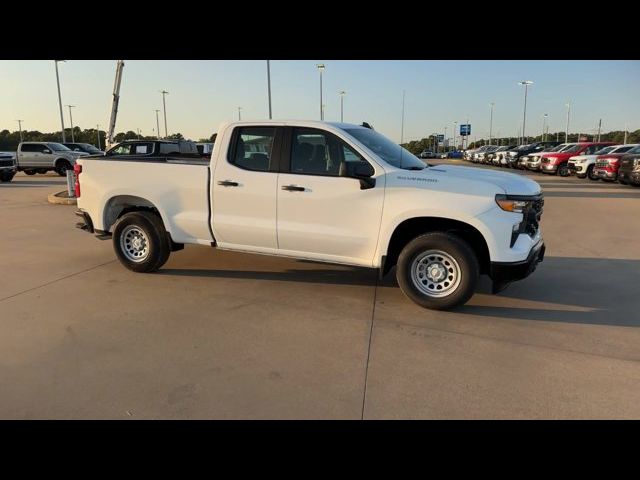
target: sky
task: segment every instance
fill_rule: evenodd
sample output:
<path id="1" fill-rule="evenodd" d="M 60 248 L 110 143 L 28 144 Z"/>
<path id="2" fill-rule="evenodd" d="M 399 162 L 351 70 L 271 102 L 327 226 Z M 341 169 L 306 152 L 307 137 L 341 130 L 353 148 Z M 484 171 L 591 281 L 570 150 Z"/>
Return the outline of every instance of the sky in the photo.
<path id="1" fill-rule="evenodd" d="M 564 131 L 566 126 L 567 102 L 571 102 L 570 132 L 594 133 L 602 118 L 602 131 L 623 130 L 626 122 L 630 131 L 640 129 L 640 61 L 490 61 L 486 60 L 414 61 L 397 60 L 360 61 L 320 60 L 271 60 L 272 107 L 274 119 L 320 119 L 320 95 L 318 63 L 324 63 L 323 88 L 326 121 L 340 121 L 340 91 L 344 91 L 344 122 L 361 124 L 364 120 L 395 141 L 401 141 L 402 99 L 405 90 L 404 141 L 415 140 L 437 133 L 451 135 L 454 122 L 472 124 L 472 136 L 488 137 L 490 125 L 490 102 L 494 103 L 493 136 L 516 136 L 523 119 L 524 88 L 517 81 L 530 80 L 535 83 L 528 88 L 526 126 L 526 135 L 538 135 L 542 132 L 543 114 L 548 113 L 549 132 Z M 268 119 L 266 60 L 244 61 L 163 61 L 125 60 L 116 132 L 139 129 L 143 135 L 156 135 L 156 109 L 160 109 L 160 130 L 164 132 L 161 89 L 169 91 L 166 100 L 168 131 L 195 140 L 211 136 L 222 122 L 237 120 L 240 106 L 243 120 Z M 18 130 L 16 119 L 23 119 L 23 129 L 49 132 L 61 129 L 54 62 L 50 60 L 0 61 L 0 129 Z M 59 64 L 62 103 L 75 105 L 72 118 L 76 126 L 106 130 L 110 114 L 116 61 L 93 61 L 69 60 Z M 65 127 L 69 128 L 69 109 L 64 107 Z"/>

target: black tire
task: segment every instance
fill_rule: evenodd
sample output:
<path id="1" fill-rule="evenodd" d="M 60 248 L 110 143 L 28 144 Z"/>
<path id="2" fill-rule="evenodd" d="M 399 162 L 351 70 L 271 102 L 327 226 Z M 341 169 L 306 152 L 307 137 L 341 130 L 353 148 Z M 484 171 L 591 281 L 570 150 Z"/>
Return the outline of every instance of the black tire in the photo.
<path id="1" fill-rule="evenodd" d="M 66 160 L 61 160 L 56 163 L 55 171 L 60 176 L 66 176 L 66 172 L 67 170 L 71 170 L 73 168 L 70 162 Z"/>
<path id="2" fill-rule="evenodd" d="M 557 169 L 557 174 L 562 177 L 566 177 L 569 176 L 569 171 L 568 166 L 565 162 L 564 164 L 559 165 Z"/>
<path id="3" fill-rule="evenodd" d="M 142 273 L 148 273 L 156 271 L 164 265 L 170 256 L 171 247 L 167 233 L 159 216 L 151 212 L 140 211 L 128 213 L 119 218 L 115 225 L 113 233 L 113 246 L 119 261 L 127 268 L 135 272 Z M 148 250 L 144 259 L 136 261 L 131 259 L 131 255 L 123 250 L 123 244 L 127 242 L 122 240 L 123 234 L 127 234 L 127 227 L 131 227 L 141 231 L 144 235 Z"/>
<path id="4" fill-rule="evenodd" d="M 620 179 L 618 179 L 618 182 L 623 185 L 628 185 L 628 182 L 624 180 Z"/>
<path id="5" fill-rule="evenodd" d="M 437 310 L 444 310 L 464 304 L 472 297 L 475 292 L 479 275 L 479 266 L 475 253 L 465 241 L 454 235 L 442 232 L 435 232 L 422 235 L 409 242 L 403 249 L 399 256 L 397 263 L 396 275 L 399 286 L 405 295 L 422 307 Z M 429 260 L 433 259 L 437 268 L 443 267 L 454 274 L 453 269 L 457 270 L 459 280 L 452 276 L 444 269 L 445 278 L 439 284 L 430 280 L 425 276 L 417 279 L 421 256 Z M 425 289 L 442 288 L 447 289 L 447 279 L 456 284 L 446 296 L 434 296 L 420 289 L 414 282 L 414 271 L 416 276 L 416 281 L 423 283 Z M 439 251 L 453 258 L 458 265 L 447 264 L 447 258 L 440 257 L 437 252 L 426 256 L 427 251 Z M 422 275 L 426 275 L 426 268 Z M 414 261 L 417 267 L 414 270 Z"/>
<path id="6" fill-rule="evenodd" d="M 0 181 L 3 182 L 11 182 L 14 177 L 15 173 L 16 172 L 5 172 L 7 171 L 0 173 Z"/>
<path id="7" fill-rule="evenodd" d="M 594 165 L 592 164 L 588 166 L 587 170 L 587 174 L 586 176 L 591 180 L 595 181 L 599 180 L 599 177 L 595 176 L 594 173 Z"/>
<path id="8" fill-rule="evenodd" d="M 34 170 L 24 170 L 24 173 L 27 175 L 35 175 L 36 173 L 36 171 Z"/>

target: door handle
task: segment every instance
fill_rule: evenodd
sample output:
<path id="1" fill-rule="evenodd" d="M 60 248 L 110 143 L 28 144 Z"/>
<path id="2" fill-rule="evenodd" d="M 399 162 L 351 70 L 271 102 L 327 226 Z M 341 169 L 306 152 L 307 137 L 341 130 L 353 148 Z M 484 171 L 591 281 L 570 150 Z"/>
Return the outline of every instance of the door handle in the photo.
<path id="1" fill-rule="evenodd" d="M 224 186 L 228 186 L 235 187 L 239 186 L 238 182 L 230 181 L 224 180 L 226 181 L 217 181 L 218 185 Z"/>
<path id="2" fill-rule="evenodd" d="M 305 188 L 303 187 L 291 185 L 285 185 L 281 187 L 281 189 L 287 191 L 305 191 Z"/>

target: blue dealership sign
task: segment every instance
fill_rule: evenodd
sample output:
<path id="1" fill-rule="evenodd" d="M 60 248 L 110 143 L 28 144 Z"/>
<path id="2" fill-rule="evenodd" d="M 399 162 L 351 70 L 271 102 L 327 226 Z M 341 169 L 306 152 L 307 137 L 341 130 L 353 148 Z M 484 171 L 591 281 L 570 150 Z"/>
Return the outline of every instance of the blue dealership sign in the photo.
<path id="1" fill-rule="evenodd" d="M 471 134 L 471 125 L 469 124 L 461 124 L 460 127 L 460 135 L 463 136 L 467 136 Z"/>

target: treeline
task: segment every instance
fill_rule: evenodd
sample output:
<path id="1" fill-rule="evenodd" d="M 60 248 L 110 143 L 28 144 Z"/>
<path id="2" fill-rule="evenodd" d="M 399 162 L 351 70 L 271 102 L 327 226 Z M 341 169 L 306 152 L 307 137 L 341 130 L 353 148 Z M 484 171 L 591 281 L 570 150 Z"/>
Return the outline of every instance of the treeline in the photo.
<path id="1" fill-rule="evenodd" d="M 403 146 L 413 154 L 418 154 L 425 150 L 435 150 L 434 138 L 432 136 L 402 144 Z M 607 142 L 611 141 L 620 144 L 624 142 L 625 131 L 613 131 L 600 134 L 600 141 Z M 509 138 L 504 137 L 500 138 L 493 138 L 491 143 L 498 145 L 517 145 L 519 139 L 512 137 Z M 579 136 L 584 139 L 585 137 L 592 142 L 597 135 L 581 133 L 570 133 L 567 140 L 569 143 L 578 141 Z M 633 132 L 627 132 L 627 143 L 640 143 L 640 129 Z M 564 142 L 565 138 L 564 132 L 555 132 L 546 134 L 546 140 L 551 141 L 558 139 L 558 141 Z M 469 143 L 469 148 L 475 148 L 489 143 L 489 138 L 483 138 Z M 542 141 L 542 135 L 527 138 L 525 143 L 532 143 L 538 141 Z M 460 137 L 457 137 L 458 141 L 458 148 L 462 147 Z M 439 151 L 442 151 L 443 147 L 439 146 Z M 453 149 L 450 146 L 448 150 Z"/>
<path id="2" fill-rule="evenodd" d="M 82 129 L 76 126 L 73 130 L 73 138 L 76 143 L 87 143 L 105 149 L 106 132 L 102 130 L 92 129 Z M 15 131 L 11 132 L 7 129 L 0 131 L 0 151 L 16 151 L 20 142 L 20 131 Z M 23 141 L 62 142 L 62 135 L 60 131 L 49 133 L 45 133 L 38 131 L 32 131 L 22 130 Z M 138 135 L 135 131 L 119 132 L 113 137 L 116 143 L 125 140 L 136 139 L 151 140 L 158 138 L 155 136 L 150 136 Z M 185 139 L 181 133 L 174 133 L 167 138 L 171 139 Z M 71 142 L 72 140 L 71 129 L 65 129 L 66 141 Z M 210 138 L 197 140 L 200 142 L 210 142 Z"/>

